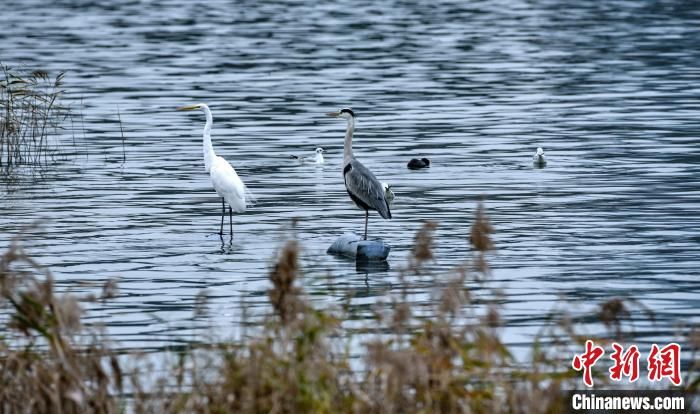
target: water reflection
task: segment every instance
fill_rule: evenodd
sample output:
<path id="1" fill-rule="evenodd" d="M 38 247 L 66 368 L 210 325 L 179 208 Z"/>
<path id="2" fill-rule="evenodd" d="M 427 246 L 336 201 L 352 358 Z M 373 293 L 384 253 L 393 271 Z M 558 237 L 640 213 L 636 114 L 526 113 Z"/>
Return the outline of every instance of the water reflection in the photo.
<path id="1" fill-rule="evenodd" d="M 221 253 L 224 254 L 232 254 L 233 252 L 233 234 L 232 234 L 228 236 L 219 235 L 219 236 L 221 243 Z"/>

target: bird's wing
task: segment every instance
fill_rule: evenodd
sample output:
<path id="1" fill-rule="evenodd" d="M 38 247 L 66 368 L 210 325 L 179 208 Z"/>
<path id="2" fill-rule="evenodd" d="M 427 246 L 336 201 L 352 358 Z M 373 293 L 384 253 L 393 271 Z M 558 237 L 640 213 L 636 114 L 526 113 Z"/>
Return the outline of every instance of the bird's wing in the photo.
<path id="1" fill-rule="evenodd" d="M 344 168 L 344 174 L 346 189 L 355 197 L 379 213 L 384 219 L 391 218 L 391 212 L 385 197 L 385 192 L 381 183 L 368 168 L 358 161 L 354 159 Z"/>
<path id="2" fill-rule="evenodd" d="M 219 156 L 217 156 L 211 166 L 210 175 L 213 186 L 217 193 L 227 201 L 234 211 L 238 213 L 245 212 L 246 208 L 245 185 L 238 176 L 235 170 L 226 160 Z"/>

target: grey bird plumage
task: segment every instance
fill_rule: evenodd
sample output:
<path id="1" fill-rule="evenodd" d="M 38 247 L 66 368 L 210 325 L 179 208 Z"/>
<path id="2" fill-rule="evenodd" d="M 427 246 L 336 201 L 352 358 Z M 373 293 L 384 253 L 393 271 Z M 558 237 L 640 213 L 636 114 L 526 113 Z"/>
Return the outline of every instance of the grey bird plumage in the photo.
<path id="1" fill-rule="evenodd" d="M 368 168 L 355 158 L 352 158 L 344 169 L 344 178 L 346 188 L 350 196 L 360 208 L 367 210 L 367 206 L 376 211 L 385 219 L 392 219 L 391 212 L 385 195 L 386 193 L 381 183 Z"/>
<path id="2" fill-rule="evenodd" d="M 354 157 L 352 146 L 352 140 L 355 124 L 355 116 L 353 111 L 348 108 L 344 108 L 339 111 L 328 113 L 329 116 L 346 118 L 348 122 L 345 139 L 344 148 L 343 175 L 346 189 L 350 197 L 357 206 L 365 211 L 365 227 L 364 238 L 366 241 L 369 210 L 374 210 L 378 212 L 382 218 L 391 220 L 392 216 L 389 205 L 385 195 L 386 193 L 382 184 L 374 175 L 370 170 Z"/>

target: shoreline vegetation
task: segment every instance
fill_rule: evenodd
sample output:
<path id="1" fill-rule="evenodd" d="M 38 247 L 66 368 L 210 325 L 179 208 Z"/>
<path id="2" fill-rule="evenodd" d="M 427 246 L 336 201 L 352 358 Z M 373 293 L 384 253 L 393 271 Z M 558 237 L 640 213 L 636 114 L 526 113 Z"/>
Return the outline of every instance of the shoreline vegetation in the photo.
<path id="1" fill-rule="evenodd" d="M 89 301 L 108 301 L 119 294 L 115 282 L 106 281 L 101 295 L 89 298 L 55 292 L 52 273 L 30 257 L 17 239 L 0 258 L 0 301 L 4 326 L 0 340 L 0 412 L 31 413 L 403 413 L 557 413 L 566 411 L 565 391 L 582 388 L 581 374 L 570 368 L 570 358 L 581 351 L 587 338 L 603 343 L 624 339 L 635 303 L 615 298 L 599 305 L 597 314 L 575 319 L 562 310 L 555 310 L 531 346 L 529 361 L 517 361 L 501 337 L 503 292 L 490 287 L 489 252 L 494 248 L 491 237 L 492 229 L 483 207 L 479 204 L 470 234 L 472 252 L 465 252 L 465 262 L 447 275 L 433 275 L 427 267 L 435 259 L 432 247 L 436 223 L 426 222 L 416 235 L 412 255 L 400 272 L 401 282 L 382 308 L 358 331 L 343 329 L 343 322 L 350 319 L 349 298 L 336 309 L 320 309 L 312 305 L 301 288 L 300 243 L 293 238 L 284 242 L 269 273 L 269 316 L 239 340 L 192 345 L 176 351 L 166 351 L 165 370 L 153 371 L 140 353 L 119 351 L 99 327 L 83 323 L 87 318 L 82 304 Z M 432 301 L 419 307 L 410 303 L 407 281 L 419 278 L 434 285 Z M 602 339 L 579 334 L 580 323 L 599 320 L 609 331 Z M 349 354 L 353 335 L 362 335 L 360 370 Z M 683 373 L 685 390 L 698 392 L 697 366 Z M 596 384 L 606 385 L 607 370 L 596 369 Z M 207 312 L 204 299 L 197 312 Z M 689 341 L 700 342 L 695 334 Z"/>
<path id="2" fill-rule="evenodd" d="M 63 144 L 59 138 L 65 120 L 72 116 L 70 108 L 62 103 L 64 92 L 63 88 L 64 71 L 52 78 L 43 70 L 18 70 L 0 63 L 0 169 L 7 172 L 18 166 L 29 166 L 33 168 L 45 168 L 56 160 L 63 150 Z"/>

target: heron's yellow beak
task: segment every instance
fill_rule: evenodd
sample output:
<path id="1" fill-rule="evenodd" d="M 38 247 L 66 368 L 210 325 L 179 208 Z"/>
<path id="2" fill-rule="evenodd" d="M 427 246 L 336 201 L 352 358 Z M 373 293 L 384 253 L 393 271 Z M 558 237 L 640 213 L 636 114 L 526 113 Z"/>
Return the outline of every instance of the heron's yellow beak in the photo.
<path id="1" fill-rule="evenodd" d="M 335 111 L 337 112 L 332 112 L 326 113 L 327 116 L 334 117 L 338 117 L 340 116 L 340 112 Z"/>
<path id="2" fill-rule="evenodd" d="M 187 111 L 199 109 L 199 105 L 187 105 L 185 106 L 181 106 L 176 108 L 177 111 Z"/>

